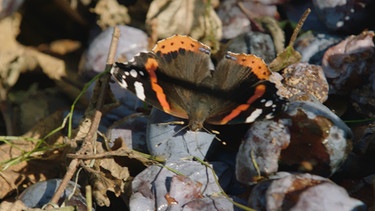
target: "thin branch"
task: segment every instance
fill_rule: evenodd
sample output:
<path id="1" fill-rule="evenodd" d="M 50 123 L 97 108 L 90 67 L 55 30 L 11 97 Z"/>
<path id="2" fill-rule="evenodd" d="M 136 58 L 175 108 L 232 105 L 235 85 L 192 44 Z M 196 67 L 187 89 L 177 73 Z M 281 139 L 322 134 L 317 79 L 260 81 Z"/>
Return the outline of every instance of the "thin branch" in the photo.
<path id="1" fill-rule="evenodd" d="M 309 7 L 304 13 L 299 21 L 296 26 L 290 39 L 290 41 L 288 45 L 288 46 L 293 47 L 295 41 L 304 23 L 308 16 L 311 11 L 311 10 Z"/>
<path id="2" fill-rule="evenodd" d="M 108 151 L 101 153 L 87 155 L 79 154 L 68 154 L 67 157 L 75 159 L 89 160 L 90 159 L 103 159 L 112 157 L 116 156 L 119 156 L 138 159 L 140 161 L 145 164 L 148 163 L 152 163 L 152 164 L 165 162 L 165 159 L 158 157 L 153 156 L 133 150 L 120 149 L 118 150 L 112 151 Z"/>
<path id="3" fill-rule="evenodd" d="M 96 85 L 98 92 L 97 94 L 95 91 L 90 101 L 90 105 L 86 111 L 86 113 L 91 113 L 90 108 L 96 108 L 92 117 L 92 123 L 86 137 L 85 138 L 82 147 L 76 153 L 81 155 L 87 152 L 91 152 L 93 148 L 94 137 L 96 136 L 96 132 L 98 128 L 102 114 L 101 110 L 103 106 L 107 88 L 108 88 L 109 78 L 109 74 L 104 74 L 99 80 Z M 56 204 L 57 204 L 67 185 L 75 173 L 77 169 L 81 159 L 75 158 L 70 163 L 67 172 L 62 180 L 60 185 L 51 199 L 50 204 Z M 107 60 L 106 73 L 114 62 L 115 54 L 117 49 L 118 41 L 120 33 L 119 29 L 115 26 L 110 47 Z M 50 205 L 46 207 L 48 208 L 52 206 Z"/>

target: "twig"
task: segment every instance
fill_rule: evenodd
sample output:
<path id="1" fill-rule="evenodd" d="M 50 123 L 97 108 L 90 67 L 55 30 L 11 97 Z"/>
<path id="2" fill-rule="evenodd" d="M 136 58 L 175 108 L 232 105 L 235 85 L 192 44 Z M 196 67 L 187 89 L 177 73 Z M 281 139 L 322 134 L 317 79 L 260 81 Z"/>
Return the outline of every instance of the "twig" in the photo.
<path id="1" fill-rule="evenodd" d="M 101 110 L 103 106 L 109 81 L 109 76 L 110 75 L 106 74 L 98 80 L 96 86 L 100 88 L 100 93 L 94 93 L 90 101 L 90 105 L 86 111 L 86 113 L 91 113 L 90 108 L 95 108 L 95 109 L 89 131 L 83 142 L 82 147 L 76 153 L 82 155 L 92 151 L 94 138 L 99 125 L 102 114 Z M 57 204 L 68 183 L 71 179 L 75 173 L 78 167 L 80 159 L 76 158 L 70 162 L 67 172 L 62 180 L 60 185 L 51 199 L 50 204 L 56 204 Z M 109 68 L 113 64 L 120 34 L 119 28 L 115 27 L 114 30 L 110 47 L 107 61 L 106 72 Z M 51 208 L 51 205 L 47 206 L 47 208 Z"/>
<path id="2" fill-rule="evenodd" d="M 308 16 L 311 11 L 311 10 L 309 7 L 303 14 L 301 18 L 297 24 L 290 39 L 288 46 L 293 47 L 295 41 L 304 23 Z"/>
<path id="3" fill-rule="evenodd" d="M 115 56 L 117 51 L 119 36 L 120 38 L 120 31 L 118 27 L 115 27 L 113 33 L 111 42 L 107 59 L 107 65 L 111 65 L 110 66 L 115 62 Z"/>
<path id="4" fill-rule="evenodd" d="M 67 157 L 75 159 L 80 159 L 84 160 L 93 159 L 103 159 L 116 156 L 120 157 L 121 156 L 125 157 L 138 159 L 140 161 L 145 164 L 149 163 L 153 163 L 152 164 L 165 162 L 165 159 L 158 157 L 153 156 L 133 150 L 119 149 L 121 150 L 109 151 L 108 151 L 101 153 L 87 155 L 79 154 L 68 154 Z"/>
<path id="5" fill-rule="evenodd" d="M 87 211 L 92 211 L 92 204 L 93 206 L 92 199 L 92 189 L 90 185 L 87 185 L 85 188 L 86 192 L 85 190 L 86 194 L 86 197 Z"/>

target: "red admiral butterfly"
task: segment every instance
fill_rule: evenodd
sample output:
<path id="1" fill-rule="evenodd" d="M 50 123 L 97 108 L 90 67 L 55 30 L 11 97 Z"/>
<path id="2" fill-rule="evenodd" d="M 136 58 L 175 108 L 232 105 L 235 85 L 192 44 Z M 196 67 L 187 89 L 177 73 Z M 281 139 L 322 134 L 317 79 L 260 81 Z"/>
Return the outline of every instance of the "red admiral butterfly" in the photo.
<path id="1" fill-rule="evenodd" d="M 202 128 L 204 122 L 217 125 L 243 123 L 250 123 L 263 118 L 270 119 L 283 108 L 285 100 L 277 94 L 277 89 L 274 84 L 268 80 L 271 73 L 264 61 L 256 55 L 227 52 L 226 56 L 218 63 L 215 69 L 210 58 L 210 48 L 202 43 L 187 36 L 176 35 L 158 42 L 151 52 L 143 52 L 136 56 L 130 61 L 126 63 L 115 63 L 110 72 L 121 86 L 136 94 L 138 98 L 167 113 L 177 117 L 189 119 L 189 127 L 193 132 Z"/>

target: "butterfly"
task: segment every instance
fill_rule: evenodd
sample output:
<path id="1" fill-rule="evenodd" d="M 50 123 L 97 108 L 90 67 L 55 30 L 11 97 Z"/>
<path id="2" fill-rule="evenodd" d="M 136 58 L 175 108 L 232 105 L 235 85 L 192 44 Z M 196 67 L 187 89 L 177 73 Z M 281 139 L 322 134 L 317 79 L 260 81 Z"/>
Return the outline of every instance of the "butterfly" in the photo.
<path id="1" fill-rule="evenodd" d="M 255 55 L 250 54 L 227 52 L 214 68 L 211 58 L 211 49 L 206 45 L 190 37 L 181 35 L 175 35 L 158 42 L 150 52 L 142 52 L 126 63 L 116 62 L 111 69 L 111 74 L 122 87 L 134 93 L 138 98 L 167 113 L 177 117 L 188 119 L 189 130 L 196 131 L 202 129 L 204 123 L 217 125 L 246 123 L 250 123 L 260 119 L 271 119 L 285 107 L 286 100 L 278 94 L 275 84 L 269 80 L 271 72 L 263 60 Z"/>

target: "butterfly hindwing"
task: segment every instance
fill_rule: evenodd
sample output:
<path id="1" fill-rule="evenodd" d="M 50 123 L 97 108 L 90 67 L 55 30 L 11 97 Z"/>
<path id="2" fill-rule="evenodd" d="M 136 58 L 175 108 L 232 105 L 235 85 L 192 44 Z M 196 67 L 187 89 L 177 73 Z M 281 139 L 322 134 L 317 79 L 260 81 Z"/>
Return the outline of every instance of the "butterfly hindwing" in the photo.
<path id="1" fill-rule="evenodd" d="M 231 99 L 216 108 L 218 110 L 211 112 L 215 115 L 210 116 L 206 121 L 212 124 L 227 124 L 250 123 L 258 119 L 271 118 L 282 109 L 284 102 L 282 98 L 277 95 L 277 89 L 274 84 L 268 80 L 271 73 L 267 66 L 262 59 L 254 55 L 244 54 L 237 54 L 229 52 L 219 63 L 216 69 L 215 76 L 215 80 L 221 83 L 214 83 L 220 86 L 216 89 L 224 90 L 227 95 L 226 98 Z"/>

